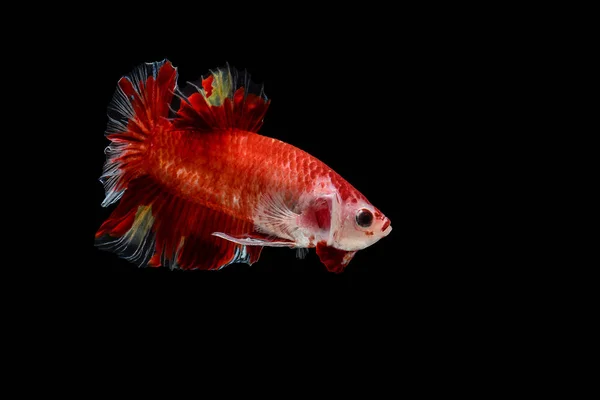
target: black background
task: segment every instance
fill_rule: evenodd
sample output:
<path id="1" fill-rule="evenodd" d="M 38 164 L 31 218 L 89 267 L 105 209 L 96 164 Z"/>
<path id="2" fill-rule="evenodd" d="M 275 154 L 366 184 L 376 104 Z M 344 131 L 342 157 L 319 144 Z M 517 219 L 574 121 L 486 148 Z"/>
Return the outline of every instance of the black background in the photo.
<path id="1" fill-rule="evenodd" d="M 13 203 L 27 203 L 23 215 L 5 207 L 6 230 L 23 249 L 5 243 L 5 253 L 16 257 L 3 268 L 5 307 L 19 317 L 5 323 L 5 331 L 25 340 L 20 347 L 8 341 L 29 377 L 39 362 L 21 352 L 38 344 L 39 356 L 51 351 L 42 375 L 57 371 L 59 385 L 76 387 L 77 378 L 65 383 L 65 363 L 82 376 L 102 377 L 86 389 L 97 390 L 118 379 L 138 384 L 135 371 L 153 380 L 152 391 L 164 374 L 172 371 L 180 378 L 190 365 L 208 368 L 214 374 L 194 374 L 195 390 L 218 374 L 229 381 L 218 388 L 247 387 L 230 376 L 258 371 L 255 383 L 263 389 L 280 383 L 264 364 L 296 381 L 281 390 L 292 392 L 319 378 L 334 383 L 335 390 L 364 388 L 369 397 L 379 388 L 395 395 L 413 384 L 417 390 L 477 390 L 475 382 L 488 386 L 482 390 L 497 391 L 531 379 L 535 360 L 550 360 L 561 338 L 547 342 L 561 322 L 545 325 L 538 320 L 558 310 L 539 289 L 563 293 L 564 285 L 545 286 L 538 271 L 547 267 L 535 251 L 524 252 L 536 235 L 525 215 L 509 215 L 524 202 L 525 190 L 543 171 L 543 164 L 515 189 L 506 173 L 518 159 L 524 138 L 537 127 L 537 120 L 524 127 L 515 117 L 530 112 L 536 100 L 531 83 L 545 67 L 527 69 L 527 56 L 544 40 L 544 30 L 525 41 L 512 17 L 522 15 L 520 8 L 498 7 L 504 10 L 479 10 L 474 6 L 356 4 L 340 6 L 297 4 L 264 7 L 252 2 L 252 14 L 233 4 L 212 2 L 190 5 L 139 3 L 129 10 L 122 5 L 49 6 L 54 15 L 32 7 L 50 25 L 41 29 L 32 19 L 14 29 L 5 39 L 19 50 L 11 59 L 5 81 L 20 86 L 5 95 L 24 94 L 6 113 L 19 130 L 7 131 L 5 137 L 24 137 L 25 147 L 5 147 L 7 162 L 6 177 L 15 176 L 35 193 L 31 195 L 8 186 L 4 195 Z M 297 260 L 293 250 L 266 248 L 255 266 L 236 265 L 217 272 L 140 268 L 94 247 L 94 233 L 114 208 L 102 209 L 103 187 L 98 181 L 104 161 L 106 110 L 119 79 L 141 63 L 169 58 L 179 69 L 181 83 L 226 63 L 248 70 L 272 100 L 261 133 L 294 144 L 329 164 L 392 220 L 392 234 L 357 254 L 340 276 L 327 272 L 312 250 L 305 260 Z M 31 148 L 48 158 L 30 168 Z M 527 26 L 541 18 L 537 14 L 524 17 Z M 538 205 L 529 202 L 524 213 L 535 213 Z M 19 37 L 31 38 L 32 45 L 17 43 Z M 132 358 L 150 366 L 128 366 Z M 301 366 L 300 373 L 284 368 L 288 365 Z M 347 375 L 355 378 L 349 384 L 338 379 Z M 550 88 L 554 77 L 540 85 Z M 13 117 L 14 107 L 25 115 Z M 19 233 L 8 224 L 15 219 Z M 209 352 L 220 362 L 206 360 Z M 100 375 L 86 366 L 100 367 Z M 525 157 L 540 152 L 534 147 Z M 26 223 L 15 217 L 28 215 Z"/>
<path id="2" fill-rule="evenodd" d="M 458 9 L 451 13 L 429 4 L 419 11 L 396 5 L 332 8 L 328 14 L 323 7 L 268 8 L 251 15 L 227 4 L 213 3 L 190 8 L 173 4 L 158 9 L 148 4 L 133 10 L 92 8 L 67 23 L 53 19 L 52 38 L 39 50 L 31 51 L 34 70 L 14 80 L 27 79 L 28 99 L 18 104 L 28 115 L 17 123 L 27 126 L 38 118 L 44 126 L 26 138 L 39 147 L 38 139 L 48 140 L 41 150 L 52 159 L 33 172 L 33 222 L 24 226 L 27 232 L 15 271 L 28 276 L 21 281 L 28 289 L 11 298 L 9 305 L 32 303 L 37 314 L 19 312 L 20 317 L 36 322 L 35 340 L 52 331 L 89 349 L 120 343 L 125 351 L 110 361 L 112 368 L 135 345 L 146 358 L 154 356 L 158 343 L 185 356 L 191 351 L 224 353 L 226 349 L 256 350 L 244 371 L 257 367 L 266 348 L 293 362 L 309 353 L 303 381 L 313 380 L 312 368 L 321 369 L 320 376 L 385 370 L 384 379 L 394 386 L 410 370 L 430 381 L 430 370 L 439 365 L 443 376 L 467 357 L 472 371 L 511 352 L 511 344 L 527 336 L 521 330 L 536 313 L 539 303 L 521 304 L 527 289 L 525 261 L 508 251 L 525 244 L 508 232 L 496 233 L 503 210 L 501 203 L 517 203 L 520 195 L 505 192 L 486 161 L 519 125 L 501 126 L 506 116 L 516 113 L 515 94 L 500 96 L 510 71 L 520 67 L 519 55 L 502 56 L 502 47 L 482 28 L 491 17 L 483 12 L 475 21 Z M 250 72 L 254 81 L 263 83 L 272 102 L 261 131 L 310 152 L 338 172 L 392 220 L 393 232 L 374 245 L 357 253 L 342 275 L 328 273 L 312 249 L 307 258 L 299 261 L 291 249 L 265 248 L 255 266 L 237 265 L 218 271 L 172 271 L 162 268 L 140 268 L 94 247 L 94 233 L 114 208 L 102 209 L 103 189 L 99 179 L 104 161 L 106 110 L 119 79 L 141 63 L 168 59 L 179 68 L 180 82 L 192 80 L 225 63 Z M 503 169 L 512 162 L 509 152 L 496 164 Z M 237 367 L 227 357 L 218 373 Z M 362 359 L 348 368 L 335 362 Z M 40 119 L 39 110 L 51 110 Z M 202 364 L 202 356 L 190 360 Z"/>

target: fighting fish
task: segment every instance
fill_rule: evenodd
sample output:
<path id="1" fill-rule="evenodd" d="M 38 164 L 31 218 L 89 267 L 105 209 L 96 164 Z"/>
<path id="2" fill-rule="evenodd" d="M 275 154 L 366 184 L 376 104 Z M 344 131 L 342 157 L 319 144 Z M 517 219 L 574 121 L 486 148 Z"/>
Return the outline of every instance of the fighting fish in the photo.
<path id="1" fill-rule="evenodd" d="M 254 84 L 248 73 L 229 66 L 211 70 L 206 76 L 179 89 L 177 68 L 167 59 L 160 62 L 144 63 L 119 80 L 113 98 L 108 107 L 108 120 L 105 136 L 111 142 L 105 149 L 106 159 L 100 179 L 104 186 L 105 198 L 101 205 L 107 207 L 118 202 L 116 208 L 97 230 L 95 243 L 100 249 L 110 251 L 140 266 L 214 270 L 236 263 L 252 264 L 258 261 L 263 247 L 288 247 L 296 250 L 300 258 L 312 247 L 328 271 L 341 273 L 356 253 L 388 235 L 392 229 L 390 220 L 342 177 L 321 161 L 295 146 L 258 133 L 271 100 L 265 95 L 263 85 Z"/>

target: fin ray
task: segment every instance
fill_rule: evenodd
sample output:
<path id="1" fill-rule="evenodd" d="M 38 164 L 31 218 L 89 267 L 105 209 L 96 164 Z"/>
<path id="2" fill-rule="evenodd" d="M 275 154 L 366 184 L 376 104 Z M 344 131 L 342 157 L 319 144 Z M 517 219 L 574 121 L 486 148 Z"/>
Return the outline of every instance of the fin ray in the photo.
<path id="1" fill-rule="evenodd" d="M 213 232 L 212 235 L 235 243 L 240 244 L 247 246 L 253 246 L 276 247 L 295 247 L 294 241 L 271 239 L 255 235 L 249 235 L 247 234 L 235 236 L 229 235 L 222 232 Z"/>
<path id="2" fill-rule="evenodd" d="M 296 241 L 295 233 L 298 229 L 297 218 L 301 215 L 295 211 L 297 202 L 290 196 L 279 192 L 277 193 L 264 193 L 259 200 L 254 213 L 254 219 L 258 231 L 263 234 L 286 239 L 292 241 Z"/>
<path id="3" fill-rule="evenodd" d="M 108 109 L 108 121 L 105 135 L 112 143 L 105 149 L 106 159 L 100 180 L 103 184 L 105 189 L 105 198 L 101 206 L 106 207 L 114 203 L 121 198 L 130 181 L 135 177 L 144 173 L 143 159 L 147 146 L 145 142 L 146 138 L 154 132 L 158 126 L 165 125 L 169 123 L 166 119 L 176 85 L 177 72 L 170 62 L 163 60 L 162 62 L 146 63 L 139 66 L 128 75 L 121 78 Z"/>

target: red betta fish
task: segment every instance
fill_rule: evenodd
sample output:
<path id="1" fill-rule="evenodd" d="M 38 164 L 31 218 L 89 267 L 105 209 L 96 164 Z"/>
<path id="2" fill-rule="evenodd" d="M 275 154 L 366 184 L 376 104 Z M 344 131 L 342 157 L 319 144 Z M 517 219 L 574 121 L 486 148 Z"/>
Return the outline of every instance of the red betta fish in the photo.
<path id="1" fill-rule="evenodd" d="M 299 256 L 315 246 L 320 259 L 329 271 L 341 273 L 356 252 L 373 244 L 391 232 L 390 221 L 359 192 L 324 163 L 292 145 L 257 133 L 270 103 L 261 87 L 251 82 L 248 74 L 226 67 L 213 71 L 196 85 L 190 82 L 186 94 L 177 87 L 177 70 L 168 60 L 140 65 L 131 74 L 120 79 L 108 112 L 109 119 L 106 134 L 111 143 L 105 150 L 107 157 L 101 179 L 107 196 L 101 205 L 105 207 L 120 200 L 117 207 L 96 233 L 96 245 L 141 266 L 164 266 L 172 268 L 213 270 L 235 263 L 252 264 L 258 260 L 263 246 L 299 248 Z"/>

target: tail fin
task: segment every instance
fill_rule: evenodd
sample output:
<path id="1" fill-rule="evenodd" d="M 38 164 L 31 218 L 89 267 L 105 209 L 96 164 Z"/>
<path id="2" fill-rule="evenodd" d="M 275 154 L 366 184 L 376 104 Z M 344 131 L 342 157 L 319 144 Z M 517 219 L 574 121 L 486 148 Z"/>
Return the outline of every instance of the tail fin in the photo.
<path id="1" fill-rule="evenodd" d="M 169 61 L 164 60 L 161 62 L 147 63 L 139 66 L 129 75 L 120 79 L 115 93 L 108 109 L 109 122 L 105 135 L 112 143 L 104 150 L 107 157 L 100 180 L 104 185 L 106 196 L 101 206 L 106 207 L 115 202 L 122 196 L 130 181 L 136 177 L 144 174 L 143 157 L 147 147 L 146 139 L 158 130 L 170 126 L 168 118 L 170 107 L 176 85 L 177 71 Z"/>
<path id="2" fill-rule="evenodd" d="M 106 135 L 112 143 L 106 150 L 107 158 L 102 179 L 107 195 L 102 205 L 107 206 L 121 199 L 117 207 L 96 233 L 96 244 L 99 248 L 116 253 L 122 257 L 141 266 L 162 266 L 185 269 L 217 269 L 233 263 L 253 263 L 258 260 L 263 246 L 239 244 L 212 234 L 219 231 L 232 236 L 246 235 L 253 230 L 253 221 L 241 220 L 190 201 L 167 191 L 147 173 L 144 160 L 150 136 L 178 127 L 177 122 L 199 132 L 230 128 L 257 130 L 268 105 L 263 97 L 250 93 L 252 86 L 247 76 L 241 81 L 247 87 L 237 87 L 238 78 L 233 78 L 231 71 L 219 70 L 202 82 L 204 89 L 186 98 L 177 89 L 177 72 L 169 61 L 145 64 L 120 80 L 109 110 L 109 122 Z M 182 105 L 175 119 L 167 119 L 175 92 L 180 96 Z"/>

